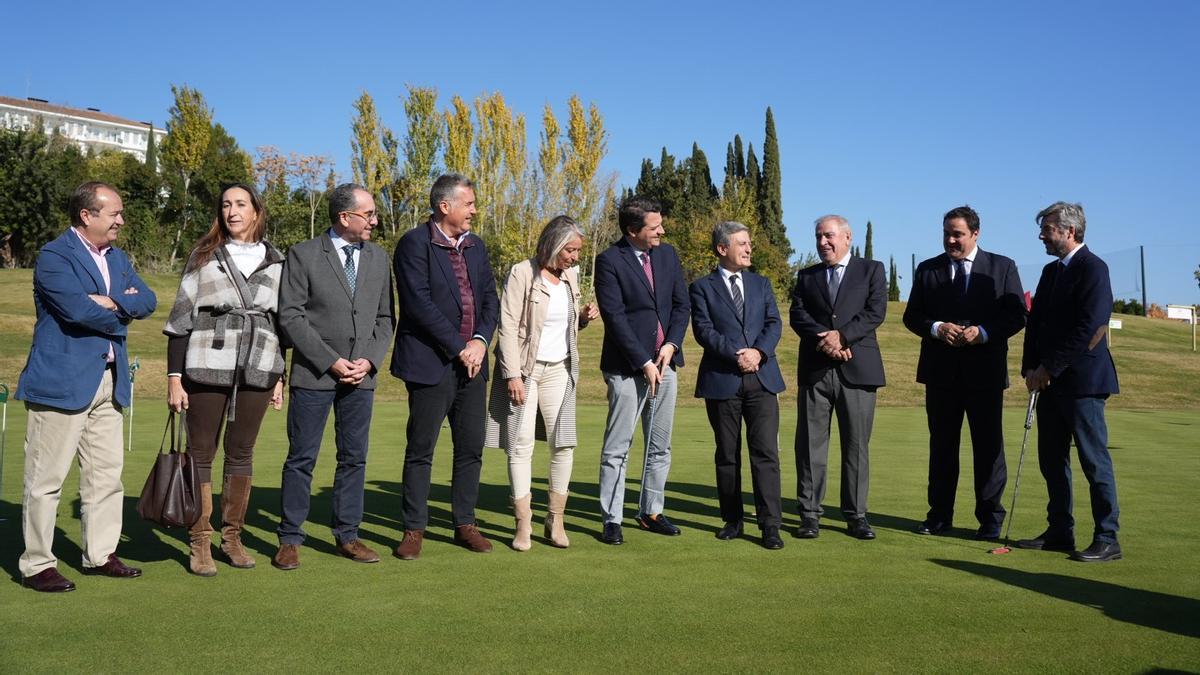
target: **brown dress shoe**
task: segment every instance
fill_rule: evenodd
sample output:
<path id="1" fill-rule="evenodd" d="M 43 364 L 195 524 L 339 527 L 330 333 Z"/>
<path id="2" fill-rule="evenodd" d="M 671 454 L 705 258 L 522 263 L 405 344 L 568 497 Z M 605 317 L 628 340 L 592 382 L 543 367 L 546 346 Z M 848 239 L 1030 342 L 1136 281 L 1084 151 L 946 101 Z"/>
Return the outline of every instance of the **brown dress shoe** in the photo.
<path id="1" fill-rule="evenodd" d="M 378 554 L 364 544 L 360 540 L 356 540 L 340 543 L 338 549 L 340 554 L 356 562 L 365 563 L 372 563 L 379 562 L 380 558 Z"/>
<path id="2" fill-rule="evenodd" d="M 90 568 L 86 567 L 82 570 L 85 575 L 99 575 L 116 578 L 132 578 L 141 576 L 142 572 L 140 569 L 128 566 L 121 562 L 115 554 L 110 554 L 103 565 Z"/>
<path id="3" fill-rule="evenodd" d="M 492 551 L 492 545 L 479 531 L 475 523 L 455 527 L 454 541 L 473 552 L 486 553 Z"/>
<path id="4" fill-rule="evenodd" d="M 299 545 L 282 543 L 272 560 L 272 565 L 281 570 L 294 570 L 300 565 L 299 556 Z"/>
<path id="5" fill-rule="evenodd" d="M 59 573 L 56 568 L 48 568 L 37 574 L 23 578 L 22 585 L 39 592 L 66 592 L 75 590 L 75 585 Z"/>
<path id="6" fill-rule="evenodd" d="M 403 539 L 393 552 L 394 556 L 403 560 L 416 560 L 420 556 L 423 540 L 424 530 L 405 530 Z"/>

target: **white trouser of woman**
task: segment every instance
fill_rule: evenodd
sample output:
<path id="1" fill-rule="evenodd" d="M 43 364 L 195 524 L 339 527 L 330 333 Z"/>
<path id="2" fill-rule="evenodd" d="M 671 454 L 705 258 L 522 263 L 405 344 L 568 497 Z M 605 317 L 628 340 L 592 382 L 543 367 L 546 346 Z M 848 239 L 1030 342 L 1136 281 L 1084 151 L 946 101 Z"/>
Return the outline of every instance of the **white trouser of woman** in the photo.
<path id="1" fill-rule="evenodd" d="M 556 436 L 555 427 L 569 380 L 568 359 L 553 363 L 538 361 L 529 377 L 516 444 L 508 450 L 510 483 L 513 499 L 519 499 L 531 493 L 531 468 L 536 427 L 537 413 L 539 409 L 545 424 L 547 437 L 553 443 Z M 573 447 L 551 447 L 549 490 L 561 494 L 567 494 L 573 465 Z"/>

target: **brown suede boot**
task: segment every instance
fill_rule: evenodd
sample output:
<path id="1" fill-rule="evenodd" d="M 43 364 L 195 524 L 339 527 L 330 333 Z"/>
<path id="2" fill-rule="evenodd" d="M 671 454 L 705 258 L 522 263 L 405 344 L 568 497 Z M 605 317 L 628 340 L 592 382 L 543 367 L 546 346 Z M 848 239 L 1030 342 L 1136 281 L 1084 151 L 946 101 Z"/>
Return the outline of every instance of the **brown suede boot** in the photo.
<path id="1" fill-rule="evenodd" d="M 255 567 L 256 562 L 244 549 L 240 536 L 244 523 L 252 481 L 252 477 L 243 475 L 225 475 L 221 497 L 222 517 L 222 540 L 221 549 L 228 558 L 231 565 L 236 568 L 246 569 Z"/>
<path id="2" fill-rule="evenodd" d="M 213 530 L 211 525 L 212 505 L 212 485 L 210 481 L 199 485 L 201 505 L 201 512 L 196 522 L 189 528 L 190 546 L 189 568 L 192 574 L 204 577 L 211 577 L 216 575 L 217 571 L 211 555 L 211 537 Z"/>
<path id="3" fill-rule="evenodd" d="M 563 516 L 568 495 L 548 491 L 548 505 L 544 528 L 544 535 L 555 547 L 566 548 L 570 545 L 563 523 Z"/>
<path id="4" fill-rule="evenodd" d="M 531 495 L 528 494 L 518 499 L 511 499 L 515 516 L 515 532 L 511 547 L 518 551 L 528 551 L 531 547 L 532 522 L 531 503 Z"/>

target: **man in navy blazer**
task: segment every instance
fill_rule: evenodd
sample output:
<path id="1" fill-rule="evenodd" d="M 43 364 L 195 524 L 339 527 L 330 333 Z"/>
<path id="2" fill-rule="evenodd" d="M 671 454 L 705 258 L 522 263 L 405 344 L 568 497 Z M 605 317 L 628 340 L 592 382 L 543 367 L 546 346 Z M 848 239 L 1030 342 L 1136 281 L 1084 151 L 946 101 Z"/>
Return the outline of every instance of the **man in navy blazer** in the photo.
<path id="1" fill-rule="evenodd" d="M 865 540 L 876 538 L 866 518 L 868 486 L 868 448 L 872 428 L 877 389 L 885 384 L 883 365 L 875 330 L 884 322 L 887 306 L 887 287 L 882 263 L 850 255 L 852 232 L 847 219 L 837 215 L 825 215 L 815 221 L 816 249 L 822 262 L 799 271 L 792 295 L 790 324 L 800 337 L 798 415 L 795 444 L 801 524 L 796 533 L 801 538 L 817 538 L 825 490 L 831 415 L 837 413 L 841 444 L 841 507 L 851 536 Z"/>
<path id="2" fill-rule="evenodd" d="M 750 271 L 752 246 L 748 227 L 736 222 L 720 222 L 713 229 L 713 249 L 719 261 L 718 271 L 694 281 L 690 287 L 693 335 L 704 350 L 697 377 L 696 397 L 705 399 L 708 417 L 715 436 L 716 481 L 723 526 L 716 535 L 719 540 L 732 540 L 742 533 L 744 513 L 741 484 L 741 420 L 745 420 L 757 521 L 762 534 L 762 546 L 773 551 L 784 547 L 779 533 L 781 521 L 781 495 L 778 450 L 779 407 L 777 395 L 786 388 L 774 354 L 783 326 L 770 281 Z"/>
<path id="3" fill-rule="evenodd" d="M 78 187 L 67 204 L 72 227 L 40 250 L 33 275 L 36 322 L 28 360 L 19 380 L 15 398 L 25 401 L 28 417 L 25 445 L 24 501 L 22 514 L 25 549 L 18 562 L 25 586 L 44 592 L 72 591 L 75 585 L 58 572 L 52 546 L 61 488 L 74 460 L 79 459 L 84 573 L 126 578 L 140 576 L 140 570 L 124 565 L 114 553 L 122 530 L 123 490 L 122 409 L 131 404 L 132 388 L 126 345 L 128 323 L 148 317 L 156 309 L 156 296 L 135 272 L 125 252 L 113 246 L 123 224 L 123 201 L 111 185 L 90 181 Z"/>
<path id="4" fill-rule="evenodd" d="M 408 561 L 419 557 L 427 523 L 432 461 L 442 422 L 449 416 L 453 442 L 452 509 L 455 542 L 475 552 L 489 552 L 493 546 L 478 531 L 475 516 L 485 431 L 487 348 L 498 323 L 499 300 L 487 250 L 482 240 L 470 232 L 471 220 L 476 213 L 473 183 L 462 175 L 448 174 L 437 178 L 430 193 L 431 219 L 402 236 L 395 249 L 394 266 L 399 302 L 399 320 L 390 372 L 407 384 L 409 412 L 403 482 L 403 515 L 405 534 L 394 555 Z"/>
<path id="5" fill-rule="evenodd" d="M 1085 562 L 1104 562 L 1123 557 L 1117 538 L 1119 510 L 1113 465 L 1107 446 L 1108 437 L 1104 409 L 1108 396 L 1119 392 L 1117 376 L 1106 336 L 1113 303 L 1108 266 L 1084 245 L 1085 217 L 1082 205 L 1056 202 L 1036 215 L 1047 253 L 1059 259 L 1044 267 L 1034 297 L 1024 341 L 1022 371 L 1029 391 L 1041 391 L 1037 405 L 1039 465 L 1049 493 L 1047 509 L 1048 529 L 1039 536 L 1016 543 L 1023 548 L 1072 551 L 1072 559 Z M 1083 471 L 1089 483 L 1094 532 L 1089 548 L 1074 552 L 1074 525 L 1069 451 L 1073 438 Z"/>
<path id="6" fill-rule="evenodd" d="M 600 470 L 600 500 L 604 526 L 601 540 L 611 545 L 623 544 L 622 521 L 627 459 L 638 417 L 642 418 L 643 432 L 647 439 L 637 521 L 639 526 L 652 532 L 672 536 L 681 533 L 664 515 L 664 489 L 671 462 L 670 447 L 677 383 L 675 369 L 683 366 L 682 344 L 688 323 L 689 301 L 681 264 L 674 248 L 661 242 L 663 223 L 660 205 L 654 200 L 635 196 L 624 201 L 617 216 L 623 237 L 596 258 L 594 277 L 595 291 L 605 329 L 600 366 L 608 388 L 609 407 Z"/>
<path id="7" fill-rule="evenodd" d="M 1008 340 L 1025 326 L 1026 311 L 1017 267 L 1011 258 L 981 250 L 978 245 L 980 222 L 978 214 L 967 205 L 949 210 L 943 218 L 942 241 L 945 252 L 918 265 L 903 318 L 905 326 L 922 339 L 916 379 L 926 387 L 925 403 L 929 430 L 928 514 L 917 530 L 917 534 L 940 535 L 951 529 L 959 474 L 959 446 L 964 414 L 970 423 L 974 476 L 976 539 L 998 540 L 1006 513 L 1001 501 L 1007 478 L 1002 424 L 1004 391 L 1009 385 L 1007 369 Z"/>

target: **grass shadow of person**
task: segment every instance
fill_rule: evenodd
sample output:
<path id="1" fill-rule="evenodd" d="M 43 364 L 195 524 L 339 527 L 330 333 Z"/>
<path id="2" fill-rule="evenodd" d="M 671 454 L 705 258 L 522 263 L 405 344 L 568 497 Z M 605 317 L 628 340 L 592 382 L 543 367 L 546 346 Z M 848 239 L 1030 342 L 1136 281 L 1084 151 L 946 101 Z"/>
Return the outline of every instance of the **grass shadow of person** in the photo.
<path id="1" fill-rule="evenodd" d="M 1030 572 L 992 565 L 959 560 L 931 559 L 933 563 L 943 567 L 992 578 L 1007 584 L 1034 591 L 1060 599 L 1099 609 L 1109 618 L 1187 637 L 1200 638 L 1200 623 L 1196 619 L 1200 614 L 1200 600 L 1191 598 L 1124 586 L 1101 581 L 1051 573 Z"/>

